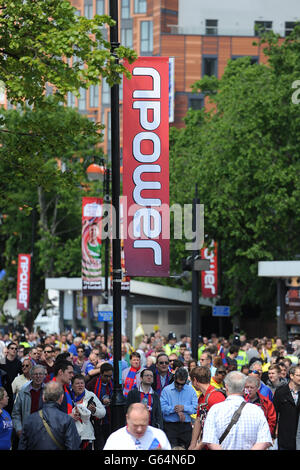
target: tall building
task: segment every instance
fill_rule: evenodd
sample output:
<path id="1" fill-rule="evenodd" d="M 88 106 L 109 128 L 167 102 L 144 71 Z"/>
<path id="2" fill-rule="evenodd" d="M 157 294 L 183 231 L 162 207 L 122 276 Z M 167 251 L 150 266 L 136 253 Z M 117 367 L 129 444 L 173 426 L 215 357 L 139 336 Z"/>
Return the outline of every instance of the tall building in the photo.
<path id="1" fill-rule="evenodd" d="M 205 75 L 221 77 L 229 59 L 234 59 L 244 56 L 250 56 L 253 63 L 264 63 L 266 59 L 261 46 L 253 44 L 259 35 L 258 31 L 272 30 L 284 37 L 290 33 L 299 17 L 298 0 L 287 0 L 283 6 L 281 0 L 254 0 L 250 2 L 245 0 L 212 0 L 208 3 L 204 0 L 119 0 L 119 40 L 122 45 L 132 47 L 139 56 L 167 56 L 174 59 L 174 116 L 170 115 L 170 125 L 183 126 L 183 118 L 189 108 L 198 109 L 204 106 L 204 95 L 191 93 L 191 85 Z M 86 91 L 83 90 L 79 100 L 69 95 L 69 105 L 76 106 L 90 118 L 101 122 L 106 126 L 104 146 L 104 151 L 110 154 L 110 89 L 104 81 L 101 86 L 93 87 Z M 92 18 L 94 14 L 109 14 L 109 0 L 70 0 L 77 10 L 77 14 Z M 120 91 L 120 116 L 122 120 L 122 85 Z M 109 38 L 109 31 L 105 30 L 106 37 Z M 122 146 L 122 124 L 121 126 L 121 148 Z"/>

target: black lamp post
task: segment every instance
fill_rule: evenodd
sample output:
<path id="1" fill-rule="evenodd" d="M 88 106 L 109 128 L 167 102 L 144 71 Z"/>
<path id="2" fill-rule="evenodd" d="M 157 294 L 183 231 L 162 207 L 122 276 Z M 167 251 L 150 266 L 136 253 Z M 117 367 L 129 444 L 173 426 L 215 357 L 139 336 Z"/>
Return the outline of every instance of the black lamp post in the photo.
<path id="1" fill-rule="evenodd" d="M 121 261 L 120 218 L 120 132 L 119 109 L 119 85 L 116 84 L 111 87 L 111 157 L 112 179 L 112 207 L 114 211 L 113 223 L 115 223 L 113 230 L 112 250 L 113 288 L 113 381 L 114 385 L 113 390 L 111 410 L 111 427 L 113 432 L 121 427 L 125 424 L 125 419 L 124 410 L 125 400 L 123 396 L 119 365 L 121 362 L 121 286 L 122 278 Z M 110 34 L 111 52 L 115 57 L 116 64 L 119 58 L 115 55 L 115 49 L 119 46 L 118 37 L 118 0 L 109 0 L 110 16 L 115 22 L 115 25 L 110 27 Z"/>

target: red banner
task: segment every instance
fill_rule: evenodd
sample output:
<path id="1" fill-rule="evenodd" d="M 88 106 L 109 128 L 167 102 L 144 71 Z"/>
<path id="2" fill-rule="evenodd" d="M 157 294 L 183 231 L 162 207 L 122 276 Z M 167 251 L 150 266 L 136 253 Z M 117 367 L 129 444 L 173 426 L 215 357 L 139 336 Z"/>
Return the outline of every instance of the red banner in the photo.
<path id="1" fill-rule="evenodd" d="M 99 198 L 86 197 L 82 199 L 82 291 L 83 295 L 100 295 L 102 291 L 102 275 L 101 252 L 101 225 L 103 204 L 103 200 Z"/>
<path id="2" fill-rule="evenodd" d="M 123 194 L 126 200 L 127 207 L 126 230 L 124 237 L 125 266 L 128 276 L 147 276 L 162 277 L 169 276 L 169 241 L 170 237 L 169 216 L 169 116 L 168 104 L 169 94 L 169 57 L 140 57 L 132 64 L 126 66 L 133 76 L 130 80 L 124 77 L 123 92 Z"/>
<path id="3" fill-rule="evenodd" d="M 217 242 L 212 242 L 211 246 L 201 249 L 201 258 L 210 260 L 210 269 L 206 271 L 201 271 L 201 288 L 203 297 L 216 297 L 218 294 L 218 279 L 217 246 Z"/>
<path id="4" fill-rule="evenodd" d="M 29 254 L 18 254 L 18 262 L 17 285 L 17 308 L 20 310 L 28 310 L 30 305 L 30 277 L 31 255 Z"/>

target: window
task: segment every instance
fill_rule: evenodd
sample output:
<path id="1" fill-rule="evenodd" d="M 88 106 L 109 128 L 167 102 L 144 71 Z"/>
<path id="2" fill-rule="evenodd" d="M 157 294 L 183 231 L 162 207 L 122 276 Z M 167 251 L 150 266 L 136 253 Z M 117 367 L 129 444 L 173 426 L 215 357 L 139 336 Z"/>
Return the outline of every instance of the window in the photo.
<path id="1" fill-rule="evenodd" d="M 140 26 L 141 38 L 140 49 L 141 55 L 151 55 L 153 51 L 153 22 L 151 21 L 142 21 Z"/>
<path id="2" fill-rule="evenodd" d="M 79 89 L 80 96 L 78 98 L 78 110 L 81 111 L 86 111 L 86 89 L 82 88 Z"/>
<path id="3" fill-rule="evenodd" d="M 124 20 L 126 21 L 122 21 L 121 36 L 121 44 L 124 46 L 132 48 L 133 44 L 133 37 L 132 20 Z"/>
<path id="4" fill-rule="evenodd" d="M 105 13 L 105 0 L 96 0 L 96 14 L 99 15 L 104 15 Z"/>
<path id="5" fill-rule="evenodd" d="M 186 312 L 185 310 L 175 309 L 173 310 L 168 310 L 168 325 L 181 325 L 186 324 Z"/>
<path id="6" fill-rule="evenodd" d="M 130 18 L 130 0 L 122 0 L 121 5 L 121 17 L 122 19 L 126 19 Z"/>
<path id="7" fill-rule="evenodd" d="M 92 108 L 97 108 L 99 104 L 99 86 L 97 85 L 91 85 L 89 91 L 89 106 Z"/>
<path id="8" fill-rule="evenodd" d="M 84 16 L 88 19 L 92 19 L 94 15 L 93 14 L 93 0 L 85 0 L 84 5 Z"/>
<path id="9" fill-rule="evenodd" d="M 198 110 L 202 109 L 204 106 L 204 100 L 203 96 L 195 97 L 197 96 L 191 96 L 193 97 L 189 97 L 188 106 L 189 109 Z"/>
<path id="10" fill-rule="evenodd" d="M 296 24 L 295 22 L 285 22 L 285 36 L 287 36 L 291 33 L 294 28 Z"/>
<path id="11" fill-rule="evenodd" d="M 111 105 L 110 104 L 110 87 L 104 78 L 102 81 L 102 105 L 107 106 Z"/>
<path id="12" fill-rule="evenodd" d="M 203 62 L 202 71 L 203 75 L 212 76 L 217 76 L 217 58 L 215 57 L 203 57 Z"/>
<path id="13" fill-rule="evenodd" d="M 270 31 L 272 31 L 272 21 L 255 21 L 254 31 L 254 35 L 257 36 L 259 36 L 264 33 Z"/>
<path id="14" fill-rule="evenodd" d="M 147 13 L 147 0 L 135 0 L 134 5 L 134 13 Z"/>
<path id="15" fill-rule="evenodd" d="M 250 57 L 250 63 L 251 65 L 258 64 L 259 62 L 259 58 L 256 56 L 233 56 L 232 55 L 231 60 L 235 60 L 239 58 L 246 57 Z"/>
<path id="16" fill-rule="evenodd" d="M 73 93 L 69 92 L 68 91 L 67 98 L 67 106 L 70 107 L 74 108 L 75 106 L 75 95 Z"/>
<path id="17" fill-rule="evenodd" d="M 207 19 L 206 22 L 206 35 L 217 35 L 218 33 L 218 20 L 214 19 Z"/>
<path id="18" fill-rule="evenodd" d="M 158 310 L 141 310 L 140 315 L 141 313 L 141 323 L 144 324 L 151 324 L 153 325 L 158 324 L 159 312 Z"/>

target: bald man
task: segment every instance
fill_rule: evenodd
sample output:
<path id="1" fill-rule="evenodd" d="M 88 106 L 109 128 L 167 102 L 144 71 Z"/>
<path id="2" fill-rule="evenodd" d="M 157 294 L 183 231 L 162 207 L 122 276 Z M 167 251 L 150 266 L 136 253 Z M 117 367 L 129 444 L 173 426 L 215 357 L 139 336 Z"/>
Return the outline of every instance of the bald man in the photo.
<path id="1" fill-rule="evenodd" d="M 103 450 L 153 450 L 157 449 L 166 450 L 170 450 L 171 446 L 166 435 L 162 430 L 153 427 L 149 425 L 149 412 L 147 407 L 142 403 L 134 403 L 129 406 L 126 416 L 127 425 L 112 433 L 107 440 Z"/>

